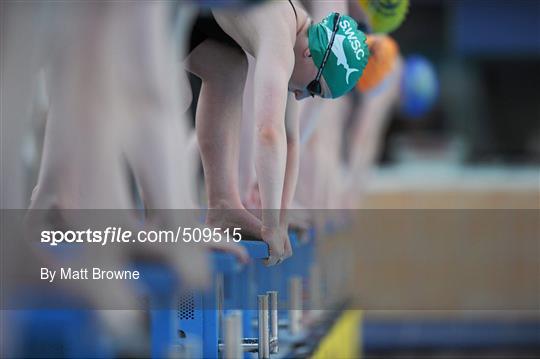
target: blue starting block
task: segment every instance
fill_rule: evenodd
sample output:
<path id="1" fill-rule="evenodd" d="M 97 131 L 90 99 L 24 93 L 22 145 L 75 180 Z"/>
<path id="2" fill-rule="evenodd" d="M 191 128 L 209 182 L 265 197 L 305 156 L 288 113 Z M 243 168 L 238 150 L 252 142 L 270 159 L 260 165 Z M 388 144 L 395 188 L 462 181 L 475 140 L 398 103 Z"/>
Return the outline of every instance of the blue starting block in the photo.
<path id="1" fill-rule="evenodd" d="M 202 351 L 201 356 L 207 358 L 217 358 L 219 354 L 219 344 L 223 338 L 221 325 L 223 316 L 230 310 L 251 308 L 256 306 L 256 297 L 253 293 L 253 278 L 251 269 L 252 265 L 243 266 L 239 264 L 233 255 L 225 253 L 213 253 L 213 260 L 214 269 L 211 288 L 207 292 L 184 294 L 179 300 L 177 313 L 180 342 L 193 338 L 202 344 Z M 268 257 L 268 247 L 263 241 L 241 241 L 252 259 L 257 260 Z M 253 335 L 252 325 L 249 321 L 249 315 L 243 315 L 244 335 Z"/>
<path id="2" fill-rule="evenodd" d="M 242 266 L 232 254 L 218 252 L 212 254 L 213 270 L 211 288 L 203 292 L 188 292 L 180 287 L 178 280 L 171 271 L 159 264 L 139 264 L 135 267 L 141 274 L 141 282 L 137 294 L 146 299 L 149 316 L 150 349 L 152 357 L 159 358 L 181 353 L 196 357 L 217 358 L 223 338 L 222 319 L 231 310 L 242 310 L 242 329 L 244 338 L 257 338 L 259 333 L 255 324 L 258 316 L 257 296 L 270 291 L 277 291 L 281 300 L 287 300 L 288 280 L 291 276 L 299 276 L 307 280 L 310 266 L 313 260 L 314 232 L 308 243 L 300 243 L 295 232 L 290 232 L 294 255 L 283 263 L 272 267 L 265 267 L 262 261 L 269 256 L 268 245 L 262 241 L 243 240 L 240 244 L 244 246 L 253 262 Z M 10 323 L 16 323 L 17 333 L 10 355 L 26 357 L 47 355 L 53 357 L 113 357 L 117 355 L 114 346 L 101 336 L 91 310 L 28 310 L 24 311 L 12 311 Z M 284 309 L 280 314 L 287 314 Z"/>

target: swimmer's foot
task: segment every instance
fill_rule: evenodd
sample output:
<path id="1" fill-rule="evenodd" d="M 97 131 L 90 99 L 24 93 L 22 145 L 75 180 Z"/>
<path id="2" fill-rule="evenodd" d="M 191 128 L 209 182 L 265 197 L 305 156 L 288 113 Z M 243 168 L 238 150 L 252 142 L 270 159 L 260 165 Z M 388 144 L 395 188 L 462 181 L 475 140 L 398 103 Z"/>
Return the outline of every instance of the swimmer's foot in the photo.
<path id="1" fill-rule="evenodd" d="M 288 234 L 288 230 L 289 226 L 285 226 L 281 228 L 281 234 L 282 240 L 284 247 L 284 252 L 282 260 L 283 260 L 292 256 L 292 247 L 290 241 L 289 235 Z"/>
<path id="2" fill-rule="evenodd" d="M 261 238 L 261 228 L 262 224 L 260 220 L 240 205 L 236 206 L 233 206 L 224 203 L 208 210 L 206 221 L 206 225 L 211 228 L 231 229 L 236 228 L 241 228 L 241 232 L 243 236 L 248 236 L 257 238 Z"/>
<path id="3" fill-rule="evenodd" d="M 204 244 L 207 249 L 214 251 L 218 251 L 228 253 L 234 255 L 238 261 L 243 264 L 248 264 L 250 259 L 249 255 L 244 247 L 238 244 L 230 242 L 229 243 L 225 242 L 210 242 Z"/>

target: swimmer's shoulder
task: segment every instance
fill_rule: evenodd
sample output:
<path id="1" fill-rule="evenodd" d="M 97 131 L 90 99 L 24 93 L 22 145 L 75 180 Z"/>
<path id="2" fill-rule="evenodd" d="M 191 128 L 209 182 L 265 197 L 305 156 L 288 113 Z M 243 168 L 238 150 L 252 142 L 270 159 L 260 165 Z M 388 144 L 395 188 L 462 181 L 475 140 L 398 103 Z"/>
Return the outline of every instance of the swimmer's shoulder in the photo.
<path id="1" fill-rule="evenodd" d="M 260 45 L 290 40 L 293 45 L 295 40 L 296 18 L 291 6 L 288 1 L 270 1 L 263 4 L 242 11 L 220 10 L 213 10 L 214 17 L 223 30 L 230 36 L 247 52 L 256 57 L 256 49 L 260 48 Z"/>

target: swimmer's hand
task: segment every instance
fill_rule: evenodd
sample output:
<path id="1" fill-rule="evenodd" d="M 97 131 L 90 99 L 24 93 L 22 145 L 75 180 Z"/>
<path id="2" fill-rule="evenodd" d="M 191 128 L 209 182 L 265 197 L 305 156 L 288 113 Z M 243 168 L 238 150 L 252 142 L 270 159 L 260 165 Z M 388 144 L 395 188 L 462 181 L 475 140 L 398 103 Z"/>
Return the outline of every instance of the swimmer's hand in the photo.
<path id="1" fill-rule="evenodd" d="M 282 239 L 284 246 L 284 253 L 283 260 L 288 258 L 292 256 L 292 247 L 290 241 L 290 239 L 288 233 L 289 225 L 288 223 L 281 225 L 281 233 Z"/>
<path id="2" fill-rule="evenodd" d="M 263 225 L 261 229 L 261 237 L 263 241 L 267 243 L 269 247 L 269 258 L 266 260 L 265 265 L 270 266 L 280 263 L 284 258 L 285 252 L 285 248 L 284 241 L 282 235 L 282 231 L 280 227 L 268 227 Z"/>

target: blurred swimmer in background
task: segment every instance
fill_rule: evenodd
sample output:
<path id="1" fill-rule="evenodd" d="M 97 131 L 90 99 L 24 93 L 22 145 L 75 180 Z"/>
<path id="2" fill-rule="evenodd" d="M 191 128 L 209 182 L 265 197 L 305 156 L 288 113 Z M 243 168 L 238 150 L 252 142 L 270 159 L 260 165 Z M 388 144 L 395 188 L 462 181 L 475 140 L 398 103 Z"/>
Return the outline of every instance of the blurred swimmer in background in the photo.
<path id="1" fill-rule="evenodd" d="M 135 209 L 128 176 L 133 176 L 146 209 L 171 209 L 192 208 L 186 183 L 188 176 L 182 165 L 186 162 L 183 157 L 186 134 L 180 100 L 186 97 L 182 92 L 187 85 L 179 86 L 178 79 L 185 82 L 178 72 L 175 40 L 172 35 L 173 8 L 167 2 L 63 3 L 2 2 L 2 30 L 3 76 L 3 103 L 7 104 L 2 119 L 2 166 L 11 176 L 2 175 L 2 208 L 24 208 L 24 176 L 18 152 L 26 131 L 31 128 L 30 117 L 25 113 L 35 81 L 45 88 L 37 98 L 40 119 L 46 118 L 46 131 L 38 180 L 31 200 L 28 224 L 36 229 L 42 226 L 75 226 L 65 211 L 51 223 L 45 212 L 36 209 L 59 210 L 82 209 Z M 243 262 L 247 259 L 245 251 L 237 245 L 224 244 L 178 246 L 173 249 L 157 246 L 140 249 L 109 250 L 106 257 L 97 257 L 88 249 L 79 259 L 78 265 L 113 263 L 126 266 L 141 254 L 159 259 L 177 273 L 186 287 L 208 285 L 211 268 L 207 258 L 208 249 L 215 248 L 233 251 Z M 143 314 L 128 310 L 99 311 L 108 329 L 122 342 L 122 338 L 131 342 L 142 335 Z M 132 308 L 128 300 L 134 300 L 131 287 L 122 283 L 102 292 L 94 292 L 82 282 L 76 282 L 65 289 L 83 294 L 94 308 L 112 307 L 120 300 L 124 308 Z M 159 211 L 155 217 L 146 218 L 145 226 L 170 226 L 178 222 L 174 211 Z M 125 211 L 125 222 L 117 225 L 131 228 L 141 228 L 139 220 Z M 193 12 L 181 5 L 182 22 L 189 25 Z M 186 25 L 180 32 L 180 46 L 184 47 L 188 33 Z M 37 253 L 41 260 L 52 260 L 47 254 Z"/>

